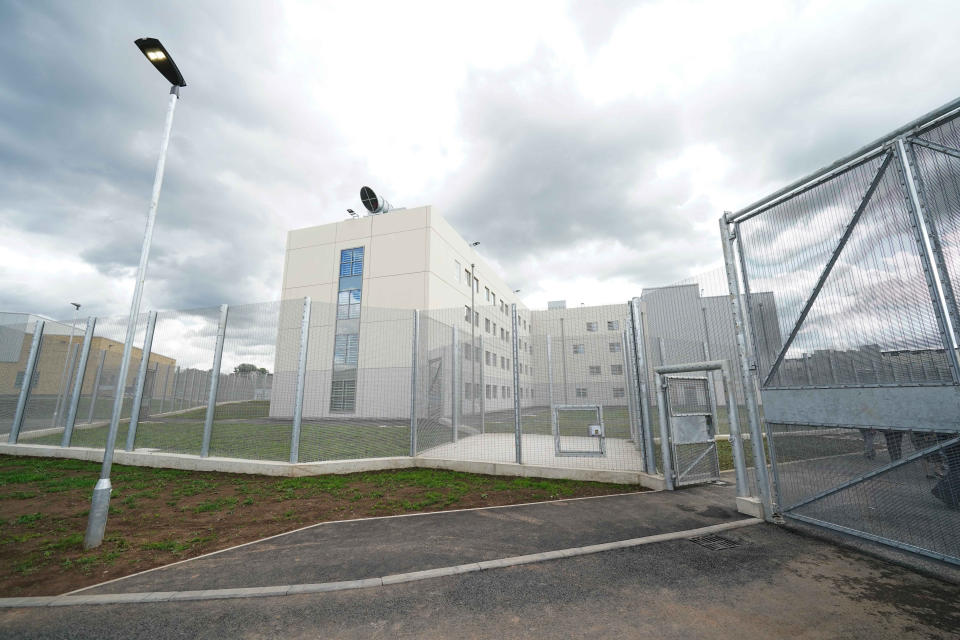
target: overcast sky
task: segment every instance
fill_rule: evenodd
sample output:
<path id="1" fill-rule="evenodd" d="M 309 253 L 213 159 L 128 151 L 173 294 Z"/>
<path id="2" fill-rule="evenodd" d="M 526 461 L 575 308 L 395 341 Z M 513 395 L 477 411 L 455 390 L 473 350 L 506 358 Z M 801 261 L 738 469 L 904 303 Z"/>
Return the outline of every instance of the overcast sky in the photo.
<path id="1" fill-rule="evenodd" d="M 132 43 L 139 36 L 158 36 L 170 50 L 188 81 L 177 109 L 144 300 L 146 308 L 187 308 L 278 299 L 280 292 L 286 230 L 341 220 L 347 208 L 359 209 L 359 187 L 369 183 L 398 206 L 433 205 L 491 261 L 534 309 L 555 298 L 592 304 L 617 302 L 721 264 L 717 219 L 724 209 L 736 209 L 957 96 L 960 53 L 954 37 L 936 25 L 960 25 L 959 2 L 534 2 L 484 3 L 50 2 L 0 0 L 0 309 L 69 317 L 73 300 L 95 315 L 123 314 L 128 310 L 169 88 Z"/>

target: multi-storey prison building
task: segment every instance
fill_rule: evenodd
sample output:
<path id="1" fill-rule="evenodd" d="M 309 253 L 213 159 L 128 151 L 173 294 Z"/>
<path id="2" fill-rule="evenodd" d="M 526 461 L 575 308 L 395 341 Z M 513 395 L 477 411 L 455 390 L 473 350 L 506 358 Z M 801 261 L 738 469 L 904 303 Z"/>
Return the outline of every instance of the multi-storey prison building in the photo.
<path id="1" fill-rule="evenodd" d="M 628 318 L 626 304 L 604 307 L 600 318 L 596 307 L 529 311 L 513 289 L 433 207 L 423 206 L 296 230 L 288 232 L 282 290 L 285 303 L 278 340 L 275 389 L 271 401 L 271 417 L 291 415 L 303 298 L 310 297 L 311 305 L 304 402 L 304 417 L 348 416 L 389 418 L 409 415 L 414 310 L 419 310 L 418 375 L 437 402 L 448 409 L 456 396 L 461 415 L 512 409 L 516 392 L 524 405 L 547 404 L 551 373 L 558 395 L 554 400 L 580 404 L 609 402 L 625 396 L 622 336 Z M 512 305 L 517 304 L 519 385 L 513 384 Z M 547 335 L 556 345 L 548 372 Z"/>
<path id="2" fill-rule="evenodd" d="M 356 415 L 389 417 L 409 415 L 414 310 L 420 310 L 418 340 L 423 359 L 422 376 L 441 375 L 438 363 L 446 363 L 441 377 L 452 385 L 449 348 L 455 343 L 459 349 L 458 370 L 464 412 L 478 405 L 482 397 L 487 412 L 512 407 L 513 388 L 511 304 L 517 304 L 522 368 L 518 393 L 532 395 L 529 369 L 530 312 L 493 268 L 429 205 L 296 230 L 288 232 L 281 297 L 294 303 L 284 309 L 278 341 L 276 385 L 292 386 L 300 335 L 301 307 L 295 302 L 309 296 L 311 303 L 304 416 Z M 293 394 L 275 389 L 271 405 L 271 416 L 291 415 Z M 437 390 L 450 402 L 452 386 Z"/>

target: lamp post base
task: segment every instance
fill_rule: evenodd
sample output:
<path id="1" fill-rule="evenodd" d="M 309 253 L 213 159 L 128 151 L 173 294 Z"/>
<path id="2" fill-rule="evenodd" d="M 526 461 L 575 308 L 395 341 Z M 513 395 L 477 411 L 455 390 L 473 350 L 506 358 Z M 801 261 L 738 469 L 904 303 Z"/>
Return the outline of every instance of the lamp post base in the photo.
<path id="1" fill-rule="evenodd" d="M 112 490 L 111 480 L 100 478 L 95 486 L 93 494 L 84 543 L 84 549 L 90 549 L 100 546 L 103 540 Z"/>

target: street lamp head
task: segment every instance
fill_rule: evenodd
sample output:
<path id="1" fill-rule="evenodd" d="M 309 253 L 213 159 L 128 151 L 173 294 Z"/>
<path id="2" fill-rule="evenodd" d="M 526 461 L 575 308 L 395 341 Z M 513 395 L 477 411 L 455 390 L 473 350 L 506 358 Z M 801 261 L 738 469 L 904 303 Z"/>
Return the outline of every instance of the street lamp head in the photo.
<path id="1" fill-rule="evenodd" d="M 75 307 L 76 310 L 79 310 L 81 306 L 81 304 L 79 303 L 71 302 L 70 304 Z"/>
<path id="2" fill-rule="evenodd" d="M 173 85 L 177 87 L 182 87 L 187 85 L 177 66 L 170 55 L 157 38 L 140 38 L 134 42 L 147 58 L 166 79 Z"/>
<path id="3" fill-rule="evenodd" d="M 480 243 L 481 242 L 477 241 L 469 244 L 470 247 L 475 247 L 479 245 Z"/>

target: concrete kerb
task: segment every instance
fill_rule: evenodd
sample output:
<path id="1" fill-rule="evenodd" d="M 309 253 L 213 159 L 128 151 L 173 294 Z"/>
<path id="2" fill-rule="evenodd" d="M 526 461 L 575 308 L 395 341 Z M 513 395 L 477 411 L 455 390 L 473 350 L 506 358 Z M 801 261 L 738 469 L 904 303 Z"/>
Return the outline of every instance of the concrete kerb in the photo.
<path id="1" fill-rule="evenodd" d="M 534 477 L 602 482 L 618 484 L 637 484 L 649 489 L 660 490 L 664 488 L 664 480 L 660 477 L 639 472 L 540 466 L 506 463 L 417 457 L 413 458 L 406 456 L 297 463 L 212 457 L 203 458 L 197 455 L 155 452 L 142 450 L 126 451 L 116 450 L 114 460 L 116 464 L 197 471 L 255 474 L 271 476 L 292 477 L 414 468 L 430 468 L 493 475 L 520 477 Z M 48 445 L 0 443 L 0 454 L 12 455 L 77 459 L 97 462 L 102 460 L 103 449 Z"/>
<path id="2" fill-rule="evenodd" d="M 119 604 L 176 601 L 190 601 L 239 598 L 270 597 L 371 588 L 449 576 L 598 553 L 699 536 L 763 523 L 761 519 L 751 518 L 737 521 L 693 529 L 619 541 L 551 551 L 480 562 L 359 580 L 324 583 L 259 587 L 170 592 L 155 592 L 91 595 L 73 595 L 7 598 L 0 598 L 0 608 L 9 608 Z"/>

